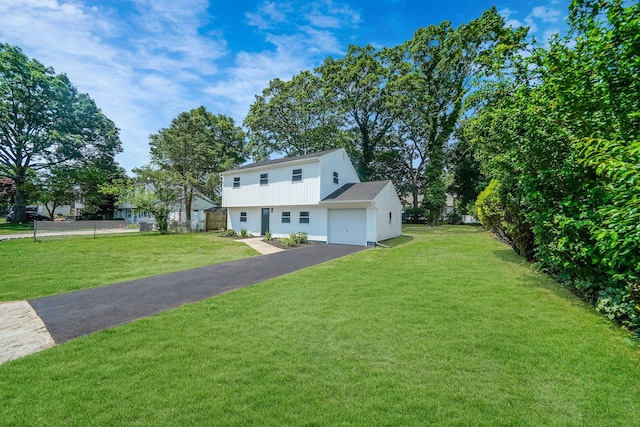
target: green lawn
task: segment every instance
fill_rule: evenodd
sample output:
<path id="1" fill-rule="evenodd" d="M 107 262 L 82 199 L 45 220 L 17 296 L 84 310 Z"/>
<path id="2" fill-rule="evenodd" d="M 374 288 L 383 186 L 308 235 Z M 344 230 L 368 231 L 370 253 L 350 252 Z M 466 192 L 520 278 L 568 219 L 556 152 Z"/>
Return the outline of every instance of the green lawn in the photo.
<path id="1" fill-rule="evenodd" d="M 476 227 L 407 228 L 413 237 L 390 249 L 373 249 L 87 337 L 0 366 L 0 397 L 3 425 L 228 425 L 232 426 L 333 425 L 438 425 L 562 425 L 633 426 L 640 420 L 640 352 L 630 338 L 549 279 L 537 273 L 508 249 Z"/>
<path id="2" fill-rule="evenodd" d="M 243 243 L 238 243 L 213 233 L 193 233 L 161 235 L 120 234 L 78 237 L 44 238 L 35 243 L 30 239 L 0 241 L 0 257 L 2 261 L 2 279 L 0 283 L 0 301 L 23 300 L 124 281 L 253 256 L 258 254 Z"/>
<path id="3" fill-rule="evenodd" d="M 5 234 L 28 233 L 33 233 L 33 228 L 31 223 L 27 223 L 15 224 L 6 222 L 6 220 L 4 217 L 0 219 L 0 234 Z"/>

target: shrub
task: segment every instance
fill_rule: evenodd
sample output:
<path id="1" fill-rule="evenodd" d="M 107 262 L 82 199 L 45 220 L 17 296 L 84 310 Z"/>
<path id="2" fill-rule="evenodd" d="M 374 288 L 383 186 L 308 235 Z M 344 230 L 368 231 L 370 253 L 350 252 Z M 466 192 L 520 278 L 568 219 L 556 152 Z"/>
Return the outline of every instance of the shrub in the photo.
<path id="1" fill-rule="evenodd" d="M 227 237 L 236 237 L 238 234 L 235 230 L 231 229 L 226 229 L 228 230 L 220 230 L 222 236 Z"/>
<path id="2" fill-rule="evenodd" d="M 290 237 L 296 245 L 297 244 L 304 244 L 308 242 L 308 236 L 307 232 L 301 231 L 300 232 L 293 234 L 290 235 Z"/>
<path id="3" fill-rule="evenodd" d="M 489 184 L 480 194 L 476 202 L 476 206 L 479 220 L 484 227 L 493 233 L 501 240 L 513 247 L 516 252 L 529 260 L 533 260 L 534 246 L 534 237 L 530 224 L 526 219 L 517 199 L 511 193 L 501 191 L 500 181 L 494 179 Z"/>
<path id="4" fill-rule="evenodd" d="M 600 291 L 598 301 L 595 309 L 602 313 L 610 319 L 617 321 L 637 334 L 640 333 L 640 307 L 637 306 L 634 300 L 634 288 L 629 286 L 625 289 L 621 289 L 609 287 Z"/>
<path id="5" fill-rule="evenodd" d="M 241 229 L 240 233 L 240 237 L 243 238 L 253 237 L 252 236 L 252 234 L 245 229 Z"/>
<path id="6" fill-rule="evenodd" d="M 273 236 L 271 231 L 266 231 L 265 234 L 265 240 L 270 241 L 274 240 L 273 239 Z"/>
<path id="7" fill-rule="evenodd" d="M 286 238 L 282 238 L 278 241 L 285 247 L 292 247 L 296 245 L 296 242 L 294 238 L 290 237 L 284 237 Z"/>

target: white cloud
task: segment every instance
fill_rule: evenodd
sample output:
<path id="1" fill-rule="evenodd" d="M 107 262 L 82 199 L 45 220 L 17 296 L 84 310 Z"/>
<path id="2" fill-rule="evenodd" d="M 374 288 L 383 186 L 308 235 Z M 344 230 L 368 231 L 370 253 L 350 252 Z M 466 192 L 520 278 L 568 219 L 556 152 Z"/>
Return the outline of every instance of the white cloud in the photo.
<path id="1" fill-rule="evenodd" d="M 272 29 L 278 25 L 287 22 L 287 18 L 286 13 L 292 10 L 291 5 L 284 3 L 266 2 L 261 5 L 257 12 L 249 12 L 245 14 L 248 20 L 248 24 L 254 26 L 261 30 Z"/>
<path id="2" fill-rule="evenodd" d="M 357 25 L 360 21 L 360 14 L 346 5 L 336 6 L 332 0 L 323 0 L 325 1 L 315 2 L 308 4 L 311 10 L 306 16 L 311 25 L 322 28 L 330 28 L 335 29 L 343 27 Z"/>
<path id="3" fill-rule="evenodd" d="M 519 12 L 508 8 L 500 10 L 499 14 L 505 18 L 506 25 L 515 28 L 523 26 L 529 27 L 529 34 L 533 35 L 537 33 L 542 29 L 543 31 L 543 40 L 548 40 L 550 36 L 553 32 L 559 32 L 555 29 L 551 30 L 542 24 L 557 23 L 562 18 L 563 12 L 559 9 L 549 6 L 542 5 L 531 8 L 531 10 L 523 20 L 516 18 Z M 555 6 L 559 2 L 553 1 L 550 3 Z"/>
<path id="4" fill-rule="evenodd" d="M 169 124 L 171 119 L 181 112 L 199 105 L 200 92 L 193 93 L 188 86 L 205 86 L 204 77 L 219 72 L 215 61 L 227 54 L 226 42 L 214 34 L 200 35 L 198 29 L 210 19 L 207 12 L 208 0 L 177 1 L 137 0 L 136 5 L 141 12 L 124 16 L 118 11 L 104 7 L 87 7 L 79 0 L 0 0 L 0 41 L 21 47 L 26 55 L 54 68 L 57 73 L 66 73 L 80 91 L 88 93 L 102 110 L 121 130 L 124 153 L 117 158 L 126 169 L 141 165 L 148 160 L 148 135 Z"/>
<path id="5" fill-rule="evenodd" d="M 208 86 L 205 90 L 212 97 L 207 101 L 211 104 L 222 107 L 239 123 L 243 120 L 255 98 L 275 77 L 287 80 L 304 70 L 314 69 L 326 55 L 343 54 L 345 50 L 334 31 L 339 28 L 356 26 L 360 21 L 360 15 L 348 7 L 335 5 L 331 0 L 314 2 L 282 3 L 265 2 L 261 5 L 258 11 L 245 14 L 250 24 L 263 32 L 263 38 L 275 48 L 258 52 L 241 52 L 237 54 L 233 65 L 226 73 L 229 77 Z"/>
<path id="6" fill-rule="evenodd" d="M 549 8 L 545 6 L 537 6 L 539 7 L 534 7 L 530 15 L 532 18 L 539 19 L 546 23 L 553 23 L 557 22 L 562 15 L 561 11 L 557 9 Z"/>
<path id="7" fill-rule="evenodd" d="M 88 93 L 102 110 L 120 128 L 124 152 L 118 159 L 127 170 L 148 162 L 148 135 L 170 124 L 171 120 L 181 112 L 203 104 L 213 111 L 231 115 L 239 125 L 256 97 L 276 77 L 286 80 L 299 72 L 316 67 L 328 54 L 343 54 L 345 47 L 341 45 L 336 33 L 343 28 L 357 28 L 360 22 L 359 12 L 336 1 L 328 0 L 305 1 L 301 0 L 265 1 L 255 10 L 245 14 L 248 23 L 269 47 L 258 41 L 259 50 L 239 52 L 231 57 L 221 31 L 211 27 L 216 21 L 216 3 L 209 0 L 132 0 L 133 8 L 105 5 L 87 6 L 86 0 L 0 0 L 0 41 L 20 46 L 27 55 L 55 68 L 57 73 L 66 73 L 80 91 Z"/>

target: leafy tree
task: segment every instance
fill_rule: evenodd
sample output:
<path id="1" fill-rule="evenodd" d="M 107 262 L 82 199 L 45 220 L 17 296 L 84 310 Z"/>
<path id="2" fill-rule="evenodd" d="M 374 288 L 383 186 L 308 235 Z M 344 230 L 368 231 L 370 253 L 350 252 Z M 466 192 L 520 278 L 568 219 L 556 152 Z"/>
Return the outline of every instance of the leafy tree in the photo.
<path id="1" fill-rule="evenodd" d="M 455 133 L 455 142 L 447 154 L 448 158 L 447 162 L 451 167 L 452 180 L 447 189 L 447 192 L 456 196 L 457 210 L 462 214 L 472 214 L 474 208 L 474 204 L 480 193 L 488 184 L 488 181 L 482 172 L 480 163 L 476 157 L 473 149 L 464 133 L 464 124 Z"/>
<path id="2" fill-rule="evenodd" d="M 180 197 L 180 188 L 175 185 L 177 178 L 168 172 L 144 166 L 133 170 L 136 175 L 134 179 L 119 179 L 109 183 L 105 183 L 100 186 L 100 193 L 106 196 L 114 197 L 117 204 L 124 203 L 132 205 L 136 214 L 148 213 L 154 218 L 159 231 L 162 235 L 168 233 L 169 216 Z"/>
<path id="3" fill-rule="evenodd" d="M 346 115 L 349 134 L 354 136 L 351 140 L 353 145 L 348 149 L 356 158 L 356 168 L 362 180 L 366 181 L 376 178 L 376 157 L 379 150 L 384 144 L 393 123 L 393 115 L 388 106 L 387 99 L 389 94 L 386 88 L 389 76 L 389 72 L 385 65 L 384 52 L 377 52 L 373 46 L 369 45 L 364 47 L 350 46 L 345 56 L 339 59 L 327 58 L 317 70 L 324 81 L 327 85 L 328 91 L 341 112 Z"/>
<path id="4" fill-rule="evenodd" d="M 19 48 L 0 43 L 0 174 L 13 179 L 16 185 L 15 202 L 13 221 L 20 222 L 26 219 L 24 190 L 29 172 L 52 168 L 57 165 L 75 163 L 91 157 L 104 157 L 112 159 L 122 148 L 114 123 L 104 116 L 87 94 L 79 93 L 64 74 L 56 75 L 53 70 L 24 55 Z"/>
<path id="5" fill-rule="evenodd" d="M 286 156 L 296 156 L 330 149 L 345 145 L 345 137 L 342 130 L 344 120 L 327 94 L 324 81 L 317 75 L 305 70 L 286 83 L 279 79 L 272 80 L 269 85 L 251 106 L 248 114 L 244 121 L 244 125 L 248 130 L 249 145 L 248 150 L 253 158 L 257 160 L 267 159 L 272 152 L 282 153 Z"/>
<path id="6" fill-rule="evenodd" d="M 53 219 L 55 210 L 59 207 L 65 205 L 72 205 L 77 197 L 76 184 L 77 180 L 74 171 L 68 168 L 58 166 L 50 169 L 39 175 L 35 184 L 36 190 L 32 198 L 43 204 L 47 210 L 49 217 Z"/>
<path id="7" fill-rule="evenodd" d="M 411 178 L 415 204 L 419 190 L 424 192 L 422 206 L 427 209 L 431 223 L 436 223 L 446 204 L 444 172 L 446 162 L 445 149 L 463 111 L 465 97 L 476 81 L 490 75 L 506 61 L 520 47 L 527 31 L 506 28 L 504 20 L 494 7 L 483 13 L 481 17 L 455 28 L 447 21 L 418 30 L 412 39 L 398 49 L 392 50 L 393 69 L 388 98 L 396 118 L 398 131 L 402 133 L 402 144 L 399 148 L 403 153 L 404 162 Z M 423 182 L 419 181 L 418 176 L 423 176 Z"/>
<path id="8" fill-rule="evenodd" d="M 244 135 L 242 130 L 234 124 L 233 118 L 222 115 L 214 115 L 201 106 L 188 112 L 182 113 L 172 121 L 170 127 L 162 129 L 156 134 L 150 136 L 151 162 L 176 180 L 175 185 L 181 189 L 181 196 L 178 200 L 184 201 L 188 224 L 190 224 L 192 200 L 196 192 L 212 195 L 211 190 L 219 173 L 244 162 Z"/>

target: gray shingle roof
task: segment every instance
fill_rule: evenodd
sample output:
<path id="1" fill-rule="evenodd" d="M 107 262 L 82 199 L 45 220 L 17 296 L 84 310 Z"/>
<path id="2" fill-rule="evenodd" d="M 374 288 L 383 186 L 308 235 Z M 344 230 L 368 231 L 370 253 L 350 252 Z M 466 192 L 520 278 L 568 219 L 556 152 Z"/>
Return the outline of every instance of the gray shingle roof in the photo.
<path id="1" fill-rule="evenodd" d="M 323 202 L 326 201 L 346 202 L 351 201 L 372 201 L 391 180 L 385 180 L 383 181 L 374 181 L 358 183 L 352 183 L 346 184 L 322 200 Z"/>
<path id="2" fill-rule="evenodd" d="M 338 148 L 314 153 L 310 153 L 305 155 L 295 156 L 257 162 L 246 165 L 241 166 L 230 170 L 225 172 L 231 172 L 254 168 L 267 166 L 286 163 L 300 160 L 313 159 L 318 158 L 335 151 L 341 150 L 341 148 Z"/>

